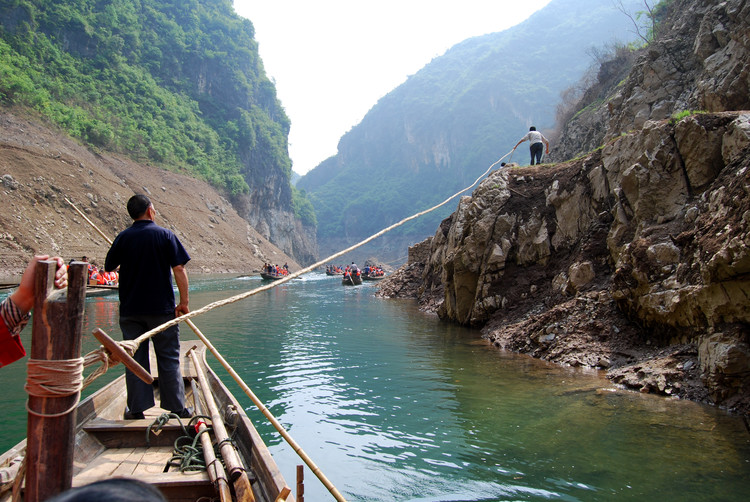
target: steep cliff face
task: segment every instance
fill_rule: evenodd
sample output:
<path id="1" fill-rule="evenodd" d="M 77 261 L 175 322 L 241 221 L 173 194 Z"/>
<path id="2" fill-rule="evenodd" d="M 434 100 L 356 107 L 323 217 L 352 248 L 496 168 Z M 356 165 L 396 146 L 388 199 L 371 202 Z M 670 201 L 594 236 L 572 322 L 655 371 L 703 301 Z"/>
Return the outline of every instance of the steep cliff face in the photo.
<path id="1" fill-rule="evenodd" d="M 589 89 L 584 109 L 567 124 L 556 150 L 556 159 L 579 158 L 547 167 L 507 168 L 492 173 L 441 225 L 437 233 L 410 253 L 410 263 L 380 290 L 384 296 L 417 296 L 425 308 L 434 310 L 444 319 L 477 326 L 496 346 L 561 363 L 606 369 L 611 380 L 633 388 L 707 401 L 746 413 L 750 412 L 750 198 L 750 111 L 750 55 L 750 5 L 745 1 L 675 0 L 653 43 L 638 53 L 634 62 L 620 61 L 620 68 L 631 67 L 626 79 L 617 80 L 617 67 L 603 67 L 598 82 L 620 82 L 611 89 Z M 670 120 L 675 111 L 698 109 L 711 111 Z"/>
<path id="2" fill-rule="evenodd" d="M 318 259 L 319 254 L 316 237 L 316 228 L 312 226 L 302 224 L 298 219 L 295 219 L 295 226 L 293 231 L 294 239 L 292 253 L 296 260 L 305 265 L 315 263 Z"/>
<path id="3" fill-rule="evenodd" d="M 668 121 L 649 121 L 641 131 L 624 135 L 587 157 L 551 167 L 506 168 L 493 172 L 470 197 L 462 198 L 455 213 L 442 224 L 437 234 L 414 251 L 407 275 L 422 272 L 416 295 L 444 319 L 482 327 L 484 335 L 496 345 L 562 363 L 608 369 L 612 380 L 638 389 L 708 400 L 734 409 L 750 410 L 750 274 L 750 113 L 698 114 L 673 124 Z M 397 295 L 384 284 L 384 295 Z"/>
<path id="4" fill-rule="evenodd" d="M 668 15 L 658 27 L 656 39 L 635 54 L 636 59 L 633 63 L 621 53 L 619 59 L 605 64 L 598 80 L 610 92 L 585 96 L 581 105 L 586 107 L 565 125 L 559 141 L 552 149 L 551 160 L 562 161 L 590 151 L 622 133 L 642 128 L 646 121 L 667 119 L 676 112 L 687 110 L 700 110 L 712 112 L 747 109 L 750 98 L 750 5 L 744 0 L 675 0 L 671 5 Z M 632 63 L 632 69 L 625 79 L 609 78 L 621 68 L 629 68 Z"/>

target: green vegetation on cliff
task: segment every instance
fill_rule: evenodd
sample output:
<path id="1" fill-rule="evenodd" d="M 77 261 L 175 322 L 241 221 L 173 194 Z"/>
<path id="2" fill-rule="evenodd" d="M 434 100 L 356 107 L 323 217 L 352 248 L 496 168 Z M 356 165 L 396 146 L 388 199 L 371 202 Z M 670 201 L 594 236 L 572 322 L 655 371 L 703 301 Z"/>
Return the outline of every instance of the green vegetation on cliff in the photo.
<path id="1" fill-rule="evenodd" d="M 274 85 L 267 77 L 259 57 L 252 24 L 234 13 L 231 0 L 10 0 L 0 5 L 0 104 L 29 108 L 88 145 L 171 168 L 184 170 L 236 195 L 246 193 L 271 171 L 289 179 L 292 165 L 286 148 L 290 122 L 277 99 Z"/>
<path id="2" fill-rule="evenodd" d="M 294 185 L 292 187 L 293 205 L 295 217 L 301 221 L 304 226 L 317 227 L 317 220 L 315 211 L 312 202 L 308 199 L 305 191 L 297 189 Z"/>

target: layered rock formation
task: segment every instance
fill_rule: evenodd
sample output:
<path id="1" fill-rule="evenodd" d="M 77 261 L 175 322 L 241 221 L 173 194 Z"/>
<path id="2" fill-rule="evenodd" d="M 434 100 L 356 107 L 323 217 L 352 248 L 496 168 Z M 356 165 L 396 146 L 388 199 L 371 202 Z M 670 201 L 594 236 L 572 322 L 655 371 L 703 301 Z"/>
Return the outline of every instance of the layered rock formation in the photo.
<path id="1" fill-rule="evenodd" d="M 550 167 L 506 168 L 493 172 L 470 197 L 463 197 L 454 213 L 433 237 L 410 250 L 410 264 L 381 288 L 384 296 L 415 295 L 444 319 L 483 327 L 483 334 L 497 346 L 562 363 L 607 369 L 612 380 L 638 389 L 711 401 L 733 409 L 750 410 L 750 346 L 746 324 L 750 322 L 750 197 L 750 112 L 693 115 L 676 123 L 650 121 L 640 130 L 615 139 L 600 150 L 579 160 Z"/>
<path id="2" fill-rule="evenodd" d="M 700 110 L 712 112 L 747 109 L 750 102 L 750 57 L 750 5 L 744 0 L 674 0 L 666 16 L 657 27 L 657 37 L 633 59 L 623 50 L 612 60 L 602 65 L 595 85 L 583 96 L 579 112 L 564 126 L 562 135 L 552 150 L 550 158 L 555 161 L 563 161 L 592 150 L 624 132 L 641 129 L 647 120 L 662 120 L 684 110 Z M 624 79 L 620 72 L 632 65 L 631 71 Z"/>
<path id="3" fill-rule="evenodd" d="M 631 57 L 622 57 L 618 64 L 633 62 L 627 77 L 619 80 L 617 67 L 603 65 L 598 87 L 584 94 L 580 112 L 567 124 L 556 150 L 555 160 L 578 159 L 549 166 L 499 170 L 491 174 L 470 197 L 462 198 L 455 213 L 443 222 L 435 235 L 410 251 L 410 263 L 380 287 L 382 296 L 418 296 L 424 308 L 434 310 L 444 319 L 482 328 L 484 336 L 496 346 L 565 364 L 602 368 L 613 381 L 643 391 L 670 394 L 708 402 L 746 413 L 750 412 L 750 207 L 750 111 L 750 80 L 750 5 L 745 1 L 674 0 L 652 43 Z"/>

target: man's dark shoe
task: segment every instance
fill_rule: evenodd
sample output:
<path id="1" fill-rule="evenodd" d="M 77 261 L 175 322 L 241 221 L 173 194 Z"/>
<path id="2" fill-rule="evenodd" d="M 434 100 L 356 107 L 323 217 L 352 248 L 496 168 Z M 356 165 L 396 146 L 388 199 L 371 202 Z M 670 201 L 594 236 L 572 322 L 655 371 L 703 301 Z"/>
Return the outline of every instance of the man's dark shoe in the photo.
<path id="1" fill-rule="evenodd" d="M 177 415 L 181 418 L 191 418 L 193 415 L 193 408 L 191 407 L 188 407 L 184 408 L 180 412 L 174 413 Z"/>
<path id="2" fill-rule="evenodd" d="M 123 419 L 126 420 L 130 420 L 145 419 L 144 413 L 143 412 L 139 412 L 133 413 L 126 407 L 126 408 L 123 415 Z"/>

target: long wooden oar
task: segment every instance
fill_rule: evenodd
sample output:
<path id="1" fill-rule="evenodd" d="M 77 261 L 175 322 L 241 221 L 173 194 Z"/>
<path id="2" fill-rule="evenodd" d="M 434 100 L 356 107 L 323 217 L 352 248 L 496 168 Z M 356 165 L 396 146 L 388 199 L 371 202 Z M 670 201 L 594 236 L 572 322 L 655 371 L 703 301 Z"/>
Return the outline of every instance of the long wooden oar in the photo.
<path id="1" fill-rule="evenodd" d="M 184 320 L 188 325 L 230 374 L 246 394 L 300 457 L 308 466 L 334 497 L 338 502 L 345 502 L 346 500 L 337 489 L 327 478 L 313 461 L 302 449 L 260 400 L 245 383 L 237 373 L 221 355 L 200 330 L 190 319 Z"/>
<path id="2" fill-rule="evenodd" d="M 65 201 L 82 217 L 99 233 L 99 235 L 105 239 L 105 241 L 112 245 L 112 240 L 97 227 L 91 220 L 66 197 Z"/>
<path id="3" fill-rule="evenodd" d="M 216 458 L 212 442 L 206 425 L 203 421 L 199 421 L 197 425 L 197 431 L 201 436 L 201 443 L 207 471 L 211 480 L 215 485 L 220 497 L 221 502 L 231 502 L 232 498 L 224 467 Z M 196 415 L 205 415 L 206 411 L 203 407 L 198 395 L 198 390 L 194 380 L 190 380 L 193 391 Z M 204 394 L 211 389 L 202 389 Z"/>
<path id="4" fill-rule="evenodd" d="M 207 405 L 217 439 L 221 445 L 220 451 L 229 471 L 230 476 L 232 477 L 233 483 L 238 500 L 245 502 L 254 502 L 255 500 L 247 473 L 241 463 L 233 445 L 229 441 L 229 437 L 222 418 L 210 389 L 204 370 L 198 356 L 193 349 L 189 353 L 195 368 L 201 388 L 204 390 L 203 395 Z"/>

